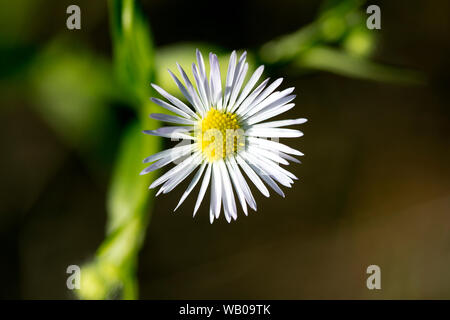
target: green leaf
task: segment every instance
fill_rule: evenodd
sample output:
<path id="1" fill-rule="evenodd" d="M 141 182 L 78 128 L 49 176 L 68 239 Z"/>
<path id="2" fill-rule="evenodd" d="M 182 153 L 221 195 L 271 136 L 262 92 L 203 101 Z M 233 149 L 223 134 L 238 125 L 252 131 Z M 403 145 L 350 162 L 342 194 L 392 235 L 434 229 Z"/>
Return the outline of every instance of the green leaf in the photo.
<path id="1" fill-rule="evenodd" d="M 150 84 L 152 77 L 154 56 L 153 43 L 149 26 L 142 13 L 138 8 L 135 0 L 109 0 L 110 16 L 110 25 L 113 43 L 114 60 L 115 70 L 122 89 L 130 100 L 133 106 L 138 107 L 149 97 Z"/>
<path id="2" fill-rule="evenodd" d="M 107 230 L 108 234 L 112 233 L 123 225 L 125 221 L 131 221 L 135 216 L 144 214 L 147 206 L 148 200 L 152 195 L 148 190 L 151 180 L 155 178 L 155 173 L 150 173 L 143 176 L 138 175 L 145 166 L 142 162 L 143 159 L 151 154 L 159 152 L 161 140 L 156 137 L 143 134 L 142 130 L 147 129 L 142 126 L 141 122 L 136 122 L 131 124 L 123 136 L 111 181 L 107 199 L 108 219 Z M 156 121 L 149 119 L 149 126 L 157 126 Z"/>
<path id="3" fill-rule="evenodd" d="M 331 1 L 325 1 L 316 19 L 309 24 L 290 34 L 283 35 L 263 45 L 258 52 L 261 60 L 266 63 L 275 64 L 285 64 L 290 62 L 313 47 L 322 45 L 331 44 L 339 46 L 349 32 L 355 28 L 363 25 L 365 28 L 365 16 L 360 8 L 364 4 L 365 0 L 333 0 Z"/>
<path id="4" fill-rule="evenodd" d="M 422 84 L 426 81 L 423 76 L 417 72 L 378 64 L 370 61 L 365 58 L 353 55 L 346 52 L 332 48 L 323 46 L 313 48 L 303 54 L 294 61 L 294 65 L 300 68 L 305 68 L 331 72 L 349 77 L 386 82 L 404 84 Z"/>
<path id="5" fill-rule="evenodd" d="M 263 45 L 259 51 L 259 54 L 262 61 L 269 64 L 284 63 L 290 61 L 303 52 L 307 50 L 320 40 L 320 27 L 316 24 L 313 23 L 306 26 L 291 34 L 285 35 L 271 41 Z"/>
<path id="6" fill-rule="evenodd" d="M 158 122 L 148 118 L 148 114 L 154 111 L 155 105 L 149 101 L 151 89 L 149 85 L 153 75 L 153 47 L 147 23 L 141 13 L 137 8 L 134 0 L 110 0 L 110 18 L 116 76 L 123 94 L 127 97 L 129 102 L 137 111 L 139 120 L 129 124 L 122 138 L 119 150 L 114 167 L 107 198 L 107 209 L 108 213 L 107 228 L 107 235 L 97 252 L 95 260 L 83 267 L 83 272 L 87 274 L 88 280 L 78 293 L 81 298 L 94 299 L 105 299 L 115 297 L 120 297 L 124 299 L 137 299 L 138 289 L 135 273 L 137 264 L 137 255 L 144 239 L 146 230 L 151 214 L 149 207 L 152 203 L 153 192 L 147 189 L 156 172 L 142 176 L 138 175 L 144 166 L 141 162 L 145 157 L 160 150 L 161 138 L 143 135 L 142 130 L 158 126 Z"/>
<path id="7" fill-rule="evenodd" d="M 143 126 L 141 122 L 137 121 L 129 125 L 123 136 L 111 181 L 107 201 L 108 216 L 107 223 L 107 235 L 97 252 L 95 260 L 83 267 L 83 278 L 86 274 L 86 280 L 78 293 L 81 298 L 88 299 L 107 299 L 119 296 L 125 299 L 137 299 L 137 283 L 135 273 L 137 262 L 137 255 L 145 236 L 145 232 L 150 218 L 149 206 L 152 202 L 154 192 L 148 190 L 149 183 L 155 178 L 155 172 L 142 176 L 138 175 L 144 166 L 141 161 L 144 157 L 156 152 L 160 149 L 160 141 L 158 137 L 147 136 L 142 133 Z M 154 125 L 153 120 L 149 120 L 145 125 Z"/>

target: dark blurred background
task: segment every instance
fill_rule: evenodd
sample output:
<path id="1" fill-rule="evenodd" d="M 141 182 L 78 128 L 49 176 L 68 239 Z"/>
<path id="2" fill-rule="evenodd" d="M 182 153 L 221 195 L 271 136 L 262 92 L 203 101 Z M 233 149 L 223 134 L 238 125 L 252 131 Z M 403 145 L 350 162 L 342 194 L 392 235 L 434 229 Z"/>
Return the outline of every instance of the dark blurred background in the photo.
<path id="1" fill-rule="evenodd" d="M 259 211 L 229 224 L 223 218 L 210 225 L 206 206 L 192 219 L 194 197 L 190 197 L 179 211 L 171 213 L 183 187 L 157 199 L 143 248 L 140 252 L 138 274 L 141 299 L 228 299 L 385 299 L 450 299 L 450 113 L 449 104 L 450 44 L 450 1 L 435 1 L 375 1 L 381 8 L 382 30 L 376 30 L 378 41 L 373 53 L 374 60 L 422 72 L 428 81 L 422 85 L 388 84 L 344 77 L 325 72 L 301 74 L 290 68 L 267 72 L 272 77 L 284 76 L 286 86 L 295 86 L 298 94 L 295 108 L 289 112 L 288 117 L 305 117 L 310 120 L 302 128 L 306 136 L 287 142 L 305 153 L 301 165 L 291 164 L 289 168 L 300 179 L 282 198 L 273 193 L 269 199 L 255 193 Z M 107 4 L 103 1 L 20 1 L 2 3 L 0 16 L 1 44 L 9 53 L 1 59 L 0 158 L 0 250 L 1 298 L 30 299 L 73 299 L 73 295 L 66 287 L 66 266 L 89 261 L 104 238 L 106 214 L 105 201 L 111 166 L 123 124 L 130 115 L 125 107 L 116 102 L 114 117 L 106 121 L 99 110 L 98 119 L 107 129 L 100 138 L 95 131 L 89 132 L 92 140 L 102 139 L 101 149 L 67 142 L 34 105 L 40 94 L 29 89 L 50 84 L 61 76 L 71 77 L 56 66 L 51 54 L 41 63 L 42 69 L 30 67 L 37 53 L 47 50 L 53 38 L 58 37 L 76 52 L 87 56 L 80 61 L 89 61 L 92 51 L 107 61 L 111 55 Z M 313 20 L 319 8 L 319 1 L 269 0 L 225 2 L 197 1 L 143 1 L 143 9 L 149 21 L 157 47 L 180 42 L 213 43 L 226 51 L 256 48 L 278 36 L 295 31 Z M 78 3 L 82 12 L 82 30 L 72 31 L 66 29 L 66 7 Z M 367 290 L 366 285 L 366 267 L 372 264 L 381 266 L 382 290 Z M 92 77 L 89 66 L 82 62 L 77 72 L 86 78 L 87 91 Z M 70 95 L 61 97 L 62 103 L 73 103 Z M 41 80 L 41 71 L 56 71 Z M 88 162 L 82 157 L 87 151 L 91 154 Z"/>

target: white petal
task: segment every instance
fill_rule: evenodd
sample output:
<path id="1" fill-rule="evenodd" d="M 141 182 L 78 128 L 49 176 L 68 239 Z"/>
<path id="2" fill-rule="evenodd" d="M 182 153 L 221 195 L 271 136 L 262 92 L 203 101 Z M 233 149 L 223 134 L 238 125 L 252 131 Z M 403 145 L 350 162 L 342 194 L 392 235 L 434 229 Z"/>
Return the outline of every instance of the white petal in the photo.
<path id="1" fill-rule="evenodd" d="M 246 67 L 245 69 L 246 64 L 248 70 L 248 64 L 246 63 L 245 62 L 247 54 L 245 51 L 241 56 L 237 65 L 236 68 L 233 79 L 231 87 L 231 91 L 230 100 L 226 106 L 225 105 L 225 110 L 229 110 L 232 108 L 235 101 L 240 90 L 240 88 L 245 77 L 245 74 L 243 78 L 242 76 L 243 72 L 247 72 Z M 234 99 L 233 101 L 233 97 L 234 95 Z"/>
<path id="2" fill-rule="evenodd" d="M 248 142 L 256 144 L 260 147 L 269 150 L 276 150 L 295 155 L 299 156 L 303 156 L 303 153 L 299 151 L 281 143 L 275 141 L 253 137 L 248 137 Z"/>
<path id="3" fill-rule="evenodd" d="M 209 59 L 210 57 L 210 80 L 211 94 L 212 104 L 216 106 L 218 110 L 222 110 L 222 90 L 221 79 L 220 68 L 218 59 L 216 55 L 211 53 Z"/>
<path id="4" fill-rule="evenodd" d="M 153 171 L 161 168 L 173 161 L 174 161 L 191 152 L 192 148 L 191 149 L 187 149 L 182 152 L 173 152 L 168 155 L 165 157 L 155 162 L 151 165 L 143 170 L 142 170 L 140 174 L 143 175 Z"/>
<path id="5" fill-rule="evenodd" d="M 246 136 L 267 137 L 300 137 L 304 135 L 301 131 L 292 129 L 276 128 L 259 128 L 253 127 L 245 131 Z"/>
<path id="6" fill-rule="evenodd" d="M 215 219 L 213 210 L 210 208 L 209 213 L 210 221 L 211 225 L 214 221 L 214 219 Z"/>
<path id="7" fill-rule="evenodd" d="M 200 163 L 198 162 L 192 162 L 183 170 L 176 176 L 173 177 L 167 181 L 166 182 L 161 189 L 165 194 L 171 191 L 179 184 L 183 181 L 197 168 Z"/>
<path id="8" fill-rule="evenodd" d="M 291 179 L 298 180 L 298 178 L 292 173 L 287 170 L 286 170 L 276 163 L 271 160 L 264 157 L 256 158 L 255 157 L 251 160 L 256 160 L 256 162 L 263 163 L 260 165 L 263 165 L 265 169 L 266 169 L 272 173 L 273 171 L 274 175 L 272 175 L 276 178 L 281 177 L 279 178 L 286 182 L 282 182 L 279 179 L 279 182 L 286 185 L 288 184 L 292 184 L 293 180 Z M 247 155 L 249 155 L 248 152 Z M 252 157 L 252 155 L 249 156 Z"/>
<path id="9" fill-rule="evenodd" d="M 265 112 L 271 109 L 280 107 L 288 103 L 294 99 L 297 95 L 289 95 L 295 88 L 289 88 L 280 92 L 276 92 L 268 97 L 263 101 L 248 111 L 244 118 L 248 118 L 254 115 L 264 111 Z"/>
<path id="10" fill-rule="evenodd" d="M 147 133 L 148 132 L 164 134 L 181 133 L 188 133 L 194 130 L 194 127 L 190 125 L 186 125 L 188 126 L 171 126 L 161 127 L 155 130 L 144 130 L 143 132 Z"/>
<path id="11" fill-rule="evenodd" d="M 164 114 L 158 113 L 153 113 L 149 115 L 151 116 L 150 117 L 156 120 L 163 121 L 163 122 L 176 123 L 181 124 L 194 125 L 198 123 L 198 121 L 182 118 L 181 117 Z"/>
<path id="12" fill-rule="evenodd" d="M 199 114 L 204 115 L 205 111 L 205 110 L 198 94 L 191 82 L 189 78 L 183 68 L 177 63 L 177 66 L 180 73 L 181 74 L 184 81 L 190 94 L 193 99 L 193 105 Z"/>
<path id="13" fill-rule="evenodd" d="M 262 179 L 277 193 L 284 198 L 285 197 L 284 193 L 274 180 L 270 177 L 270 173 L 265 170 L 264 167 L 260 166 L 255 163 L 249 162 L 249 164 Z"/>
<path id="14" fill-rule="evenodd" d="M 227 206 L 229 205 L 225 202 L 225 200 L 223 196 L 222 196 L 224 204 L 224 215 L 228 223 L 230 223 L 232 218 L 229 211 Z"/>
<path id="15" fill-rule="evenodd" d="M 212 166 L 211 197 L 210 210 L 213 212 L 216 219 L 219 217 L 221 208 L 222 186 L 221 175 L 216 163 L 215 162 Z"/>
<path id="16" fill-rule="evenodd" d="M 281 163 L 282 164 L 287 165 L 290 163 L 287 161 L 276 153 L 275 153 L 270 150 L 266 150 L 253 146 L 249 145 L 251 146 L 248 146 L 248 150 L 250 153 L 259 155 L 267 158 L 272 160 L 277 163 Z"/>
<path id="17" fill-rule="evenodd" d="M 257 207 L 256 202 L 253 196 L 250 188 L 247 183 L 238 166 L 234 157 L 230 157 L 229 159 L 229 163 L 231 166 L 233 170 L 229 171 L 231 172 L 231 171 L 235 173 L 242 191 L 243 191 L 246 200 L 249 205 L 252 209 L 256 211 Z"/>
<path id="18" fill-rule="evenodd" d="M 252 125 L 276 116 L 289 110 L 295 106 L 294 102 L 280 107 L 278 107 L 267 112 L 264 110 L 257 114 L 251 117 L 246 121 L 248 125 Z"/>
<path id="19" fill-rule="evenodd" d="M 157 160 L 179 154 L 183 155 L 188 153 L 192 150 L 194 146 L 193 144 L 188 144 L 190 145 L 185 145 L 172 148 L 159 152 L 148 157 L 143 160 L 143 163 L 148 163 L 153 162 Z"/>
<path id="20" fill-rule="evenodd" d="M 260 175 L 263 180 L 278 194 L 284 198 L 285 196 L 284 192 L 282 190 L 272 178 L 267 174 L 264 174 Z"/>
<path id="21" fill-rule="evenodd" d="M 278 155 L 284 159 L 297 163 L 301 163 L 301 161 L 296 158 L 282 152 L 278 151 Z"/>
<path id="22" fill-rule="evenodd" d="M 229 110 L 233 109 L 237 98 L 241 88 L 247 72 L 248 70 L 248 63 L 245 63 L 245 64 L 242 71 L 240 72 L 235 84 L 233 84 L 232 94 L 231 95 L 229 104 L 227 108 L 227 110 Z"/>
<path id="23" fill-rule="evenodd" d="M 249 178 L 255 185 L 260 191 L 264 196 L 268 197 L 270 196 L 269 192 L 259 177 L 240 155 L 237 155 L 237 161 Z"/>
<path id="24" fill-rule="evenodd" d="M 243 210 L 246 216 L 248 215 L 247 207 L 244 193 L 241 186 L 238 178 L 235 171 L 232 166 L 229 161 L 226 161 L 226 166 L 234 186 L 236 193 L 241 204 Z"/>
<path id="25" fill-rule="evenodd" d="M 238 108 L 239 106 L 248 95 L 251 91 L 259 79 L 263 72 L 264 68 L 264 66 L 259 66 L 253 74 L 248 82 L 244 88 L 237 101 L 233 107 L 229 110 L 232 112 Z"/>
<path id="26" fill-rule="evenodd" d="M 224 211 L 228 213 L 235 221 L 237 218 L 237 211 L 236 207 L 235 200 L 231 183 L 226 166 L 225 165 L 224 161 L 220 160 L 218 163 L 219 168 L 221 172 L 221 175 L 223 187 L 223 191 L 222 193 L 224 201 Z"/>
<path id="27" fill-rule="evenodd" d="M 197 87 L 200 97 L 202 101 L 203 107 L 205 111 L 208 111 L 210 107 L 210 104 L 202 78 L 200 75 L 196 65 L 193 62 L 192 66 L 192 70 Z"/>
<path id="28" fill-rule="evenodd" d="M 298 118 L 300 119 L 284 120 L 275 121 L 260 123 L 253 126 L 254 127 L 263 127 L 267 128 L 272 127 L 272 128 L 288 126 L 293 125 L 303 124 L 303 123 L 307 122 L 307 119 L 303 118 Z"/>
<path id="29" fill-rule="evenodd" d="M 204 162 L 199 169 L 192 180 L 180 199 L 174 211 L 180 206 L 191 192 L 194 189 L 201 177 L 207 164 L 207 162 Z"/>
<path id="30" fill-rule="evenodd" d="M 270 103 L 271 104 L 266 104 L 266 100 L 270 100 L 268 98 L 263 102 L 259 105 L 254 108 L 253 111 L 248 113 L 244 118 L 249 119 L 253 117 L 260 117 L 273 111 L 277 111 L 285 105 L 293 100 L 296 96 L 297 95 L 292 95 L 284 96 L 283 92 L 281 92 L 277 94 L 276 100 Z M 262 108 L 260 107 L 263 106 Z"/>
<path id="31" fill-rule="evenodd" d="M 257 165 L 263 172 L 265 172 L 278 181 L 278 182 L 287 187 L 291 187 L 293 183 L 292 179 L 282 173 L 277 169 L 281 168 L 273 162 L 274 165 L 268 165 L 269 160 L 265 161 L 263 160 L 267 160 L 260 157 L 255 157 L 249 153 L 241 153 L 243 158 L 249 161 L 249 164 Z"/>
<path id="32" fill-rule="evenodd" d="M 227 74 L 226 80 L 225 93 L 224 98 L 223 105 L 225 108 L 229 100 L 231 93 L 233 80 L 236 67 L 236 51 L 233 51 L 230 57 Z"/>
<path id="33" fill-rule="evenodd" d="M 169 104 L 164 101 L 157 98 L 152 98 L 154 97 L 150 98 L 151 101 L 166 109 L 183 117 L 189 119 L 191 119 L 194 118 L 178 108 L 174 106 Z"/>
<path id="34" fill-rule="evenodd" d="M 194 210 L 193 215 L 194 217 L 204 197 L 206 191 L 208 187 L 210 179 L 211 179 L 211 171 L 212 165 L 210 162 L 205 173 L 202 183 L 197 199 Z"/>
<path id="35" fill-rule="evenodd" d="M 156 84 L 151 84 L 152 87 L 159 93 L 164 97 L 170 101 L 173 105 L 177 107 L 181 110 L 188 114 L 189 114 L 193 117 L 195 117 L 195 113 L 185 104 L 181 101 L 167 92 Z"/>
<path id="36" fill-rule="evenodd" d="M 177 141 L 181 139 L 188 140 L 197 140 L 197 138 L 188 134 L 187 134 L 183 132 L 188 132 L 191 130 L 175 129 L 171 130 L 167 130 L 167 128 L 172 128 L 170 127 L 164 127 L 154 130 L 143 130 L 142 132 L 149 135 L 158 136 L 167 138 L 171 138 L 173 141 Z M 185 128 L 183 127 L 178 127 L 181 128 Z"/>
<path id="37" fill-rule="evenodd" d="M 204 78 L 206 78 L 206 70 L 203 57 L 199 49 L 196 49 L 196 53 L 198 68 L 199 66 L 200 75 Z"/>
<path id="38" fill-rule="evenodd" d="M 199 66 L 199 71 L 200 79 L 202 83 L 206 93 L 207 99 L 207 105 L 211 104 L 210 87 L 209 89 L 208 80 L 206 74 L 206 70 L 202 54 L 201 53 L 197 48 L 196 50 L 197 60 L 198 68 Z"/>
<path id="39" fill-rule="evenodd" d="M 282 83 L 283 79 L 284 78 L 280 78 L 276 80 L 271 84 L 247 107 L 247 110 L 251 110 L 252 109 L 256 106 L 268 96 Z"/>
<path id="40" fill-rule="evenodd" d="M 191 94 L 186 88 L 180 81 L 171 71 L 172 70 L 168 70 L 168 71 L 185 98 L 189 101 L 192 106 L 196 105 L 195 104 L 193 98 Z M 197 114 L 195 114 L 189 107 L 190 112 L 189 113 L 191 116 L 197 119 L 199 118 Z"/>
<path id="41" fill-rule="evenodd" d="M 199 153 L 197 153 L 192 155 L 188 158 L 184 160 L 179 164 L 174 167 L 161 176 L 152 183 L 149 188 L 151 189 L 154 188 L 163 183 L 172 177 L 180 172 L 190 164 L 190 163 L 195 162 L 200 162 L 200 158 Z"/>
<path id="42" fill-rule="evenodd" d="M 270 79 L 269 77 L 268 79 L 264 80 L 251 94 L 243 101 L 239 107 L 235 112 L 236 113 L 241 116 L 245 114 L 247 112 L 247 108 L 257 97 L 266 86 Z"/>

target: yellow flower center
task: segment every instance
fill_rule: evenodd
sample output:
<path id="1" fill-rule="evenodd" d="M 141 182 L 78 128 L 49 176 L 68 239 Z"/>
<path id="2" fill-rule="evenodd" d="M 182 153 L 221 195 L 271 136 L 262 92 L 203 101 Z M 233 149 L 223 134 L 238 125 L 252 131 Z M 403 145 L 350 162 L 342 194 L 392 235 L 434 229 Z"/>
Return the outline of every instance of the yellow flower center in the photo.
<path id="1" fill-rule="evenodd" d="M 205 155 L 209 162 L 212 162 L 217 160 L 226 158 L 227 156 L 235 154 L 244 144 L 244 135 L 242 130 L 240 127 L 236 114 L 228 112 L 222 112 L 215 109 L 210 109 L 204 118 L 200 122 L 201 131 L 197 133 L 198 142 L 204 155 Z"/>

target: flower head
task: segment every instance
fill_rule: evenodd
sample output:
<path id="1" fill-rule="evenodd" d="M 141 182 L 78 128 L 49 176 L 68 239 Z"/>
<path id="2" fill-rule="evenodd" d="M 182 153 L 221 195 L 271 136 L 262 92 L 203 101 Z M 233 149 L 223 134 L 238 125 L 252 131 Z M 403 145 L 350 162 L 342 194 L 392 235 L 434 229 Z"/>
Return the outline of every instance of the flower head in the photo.
<path id="1" fill-rule="evenodd" d="M 189 142 L 160 152 L 144 159 L 144 163 L 153 163 L 140 173 L 145 174 L 160 168 L 172 162 L 177 164 L 152 183 L 150 189 L 162 185 L 157 194 L 170 192 L 195 171 L 194 176 L 175 209 L 179 207 L 200 181 L 200 188 L 194 210 L 195 215 L 209 186 L 211 191 L 210 214 L 211 223 L 220 216 L 221 207 L 228 222 L 237 217 L 235 194 L 245 214 L 248 214 L 247 205 L 256 211 L 256 203 L 243 172 L 262 194 L 269 198 L 267 185 L 284 198 L 284 194 L 278 184 L 290 187 L 297 178 L 291 173 L 280 166 L 280 164 L 288 165 L 288 161 L 300 162 L 292 156 L 302 156 L 301 152 L 278 142 L 278 138 L 303 136 L 301 131 L 282 127 L 300 124 L 306 122 L 305 118 L 263 122 L 293 108 L 293 88 L 275 92 L 282 82 L 281 78 L 268 85 L 269 79 L 264 80 L 254 89 L 263 72 L 263 66 L 258 67 L 243 88 L 243 84 L 248 70 L 245 51 L 238 60 L 235 50 L 231 53 L 224 87 L 223 88 L 218 59 L 215 54 L 209 54 L 210 74 L 208 79 L 202 54 L 197 50 L 197 64 L 192 63 L 192 71 L 195 81 L 195 87 L 181 66 L 177 64 L 183 83 L 173 73 L 169 71 L 176 84 L 188 102 L 189 106 L 156 85 L 152 84 L 155 90 L 169 102 L 152 97 L 153 102 L 178 115 L 158 114 L 150 114 L 152 118 L 165 122 L 177 124 L 178 126 L 163 127 L 156 130 L 145 130 L 144 133 L 174 139 L 182 139 Z"/>

